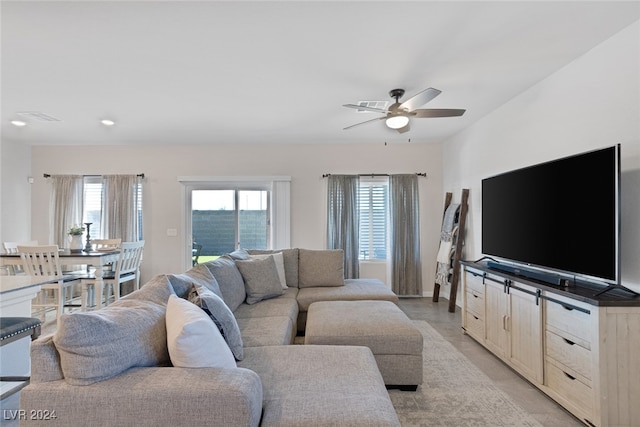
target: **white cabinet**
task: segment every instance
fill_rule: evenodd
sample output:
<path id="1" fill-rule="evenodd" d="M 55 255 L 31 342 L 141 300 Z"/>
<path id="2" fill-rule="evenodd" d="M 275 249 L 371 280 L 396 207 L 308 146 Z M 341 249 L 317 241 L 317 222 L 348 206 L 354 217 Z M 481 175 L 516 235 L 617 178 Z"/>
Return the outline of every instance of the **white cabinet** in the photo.
<path id="1" fill-rule="evenodd" d="M 484 338 L 485 328 L 484 324 L 485 312 L 485 300 L 484 277 L 483 273 L 467 270 L 467 274 L 462 276 L 465 283 L 463 294 L 463 307 L 464 307 L 462 319 L 463 327 L 467 333 L 479 342 L 484 343 Z"/>
<path id="2" fill-rule="evenodd" d="M 587 425 L 602 427 L 640 426 L 640 300 L 625 301 L 624 297 L 612 295 L 596 300 L 599 304 L 591 304 L 589 298 L 580 297 L 572 298 L 569 292 L 558 293 L 529 281 L 525 284 L 504 274 L 498 275 L 486 270 L 466 266 L 462 281 L 464 298 L 462 318 L 462 326 L 466 333 L 476 340 Z"/>
<path id="3" fill-rule="evenodd" d="M 541 300 L 537 297 L 535 288 L 519 283 L 488 274 L 478 276 L 469 273 L 465 275 L 465 295 L 467 303 L 464 309 L 464 320 L 463 327 L 467 333 L 476 338 L 482 336 L 478 341 L 524 376 L 533 381 L 542 382 L 542 317 Z M 472 290 L 470 297 L 469 286 L 470 282 L 476 284 L 481 277 L 484 285 L 481 302 L 472 296 L 476 291 Z M 480 311 L 484 311 L 482 324 L 473 329 L 473 321 Z M 484 310 L 475 305 L 484 301 Z M 480 326 L 484 326 L 484 331 L 478 330 Z"/>

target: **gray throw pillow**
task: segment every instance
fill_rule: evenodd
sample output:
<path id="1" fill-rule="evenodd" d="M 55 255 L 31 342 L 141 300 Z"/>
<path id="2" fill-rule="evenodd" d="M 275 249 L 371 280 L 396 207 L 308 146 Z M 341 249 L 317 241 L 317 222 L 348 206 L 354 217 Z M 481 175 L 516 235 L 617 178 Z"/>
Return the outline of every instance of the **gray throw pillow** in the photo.
<path id="1" fill-rule="evenodd" d="M 281 285 L 276 265 L 273 257 L 268 257 L 263 259 L 255 259 L 247 261 L 236 261 L 237 266 L 244 280 L 247 296 L 246 300 L 247 304 L 253 304 L 263 300 L 276 297 L 282 295 L 284 291 Z"/>
<path id="2" fill-rule="evenodd" d="M 218 282 L 209 269 L 203 264 L 199 264 L 186 272 L 181 274 L 171 274 L 167 276 L 172 286 L 176 295 L 182 298 L 187 298 L 191 289 L 193 284 L 204 286 L 222 298 L 222 294 Z"/>
<path id="3" fill-rule="evenodd" d="M 209 269 L 215 278 L 219 286 L 223 300 L 232 311 L 235 311 L 244 301 L 246 297 L 245 285 L 242 276 L 233 260 L 226 256 L 224 256 L 212 261 L 201 264 Z"/>
<path id="4" fill-rule="evenodd" d="M 60 357 L 60 364 L 66 381 L 73 385 L 88 385 L 111 378 L 132 367 L 146 367 L 166 364 L 170 361 L 167 346 L 165 317 L 166 305 L 134 298 L 123 298 L 100 310 L 61 315 L 60 324 L 53 338 L 55 345 Z"/>
<path id="5" fill-rule="evenodd" d="M 249 255 L 246 249 L 240 248 L 228 254 L 226 254 L 230 257 L 235 260 L 247 260 L 249 256 Z"/>
<path id="6" fill-rule="evenodd" d="M 344 254 L 342 249 L 330 250 L 317 250 L 299 249 L 299 288 L 318 287 L 335 287 L 344 285 Z"/>
<path id="7" fill-rule="evenodd" d="M 272 254 L 276 252 L 281 252 L 283 255 L 286 283 L 288 287 L 293 287 L 298 288 L 299 284 L 298 279 L 299 275 L 298 266 L 299 249 L 294 248 L 292 249 L 268 250 L 251 249 L 247 251 L 250 255 L 267 254 Z"/>
<path id="8" fill-rule="evenodd" d="M 205 287 L 200 285 L 194 284 L 189 295 L 188 300 L 202 309 L 206 312 L 216 325 L 233 354 L 235 359 L 239 361 L 243 359 L 243 343 L 239 327 L 235 318 L 232 312 L 220 297 Z"/>

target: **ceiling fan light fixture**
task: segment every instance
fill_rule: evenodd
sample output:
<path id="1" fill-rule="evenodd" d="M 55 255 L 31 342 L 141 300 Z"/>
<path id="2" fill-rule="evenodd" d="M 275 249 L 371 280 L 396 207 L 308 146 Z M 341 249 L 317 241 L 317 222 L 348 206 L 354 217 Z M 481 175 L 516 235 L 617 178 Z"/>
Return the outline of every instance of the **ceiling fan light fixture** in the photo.
<path id="1" fill-rule="evenodd" d="M 400 115 L 396 115 L 398 116 L 392 116 L 387 118 L 386 120 L 386 124 L 389 128 L 394 129 L 400 129 L 406 126 L 409 122 L 409 118 L 406 116 Z"/>

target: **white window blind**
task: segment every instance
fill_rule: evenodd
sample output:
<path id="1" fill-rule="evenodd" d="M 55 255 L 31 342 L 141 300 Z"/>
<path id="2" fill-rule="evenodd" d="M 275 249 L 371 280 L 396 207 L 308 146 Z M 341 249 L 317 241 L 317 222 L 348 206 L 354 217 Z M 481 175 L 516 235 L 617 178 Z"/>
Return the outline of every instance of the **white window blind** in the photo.
<path id="1" fill-rule="evenodd" d="M 361 177 L 358 196 L 360 213 L 360 237 L 359 241 L 360 251 L 360 259 L 383 260 L 387 259 L 388 225 L 388 193 L 389 189 L 387 177 L 373 177 L 371 178 Z"/>
<path id="2" fill-rule="evenodd" d="M 102 184 L 101 177 L 97 176 L 88 176 L 84 178 L 84 190 L 83 223 L 92 223 L 90 230 L 91 238 L 102 238 L 101 233 L 101 222 L 102 200 Z"/>
<path id="3" fill-rule="evenodd" d="M 83 223 L 92 223 L 90 230 L 90 234 L 92 239 L 106 238 L 102 233 L 101 221 L 102 217 L 102 195 L 103 185 L 101 176 L 84 176 Z M 142 240 L 142 185 L 138 183 L 136 196 L 139 228 L 139 234 L 138 238 Z"/>

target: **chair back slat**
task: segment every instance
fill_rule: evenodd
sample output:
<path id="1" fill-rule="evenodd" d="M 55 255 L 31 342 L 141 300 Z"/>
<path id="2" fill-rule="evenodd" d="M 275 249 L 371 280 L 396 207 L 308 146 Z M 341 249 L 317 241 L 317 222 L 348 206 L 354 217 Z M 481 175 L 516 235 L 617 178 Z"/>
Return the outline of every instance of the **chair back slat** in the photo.
<path id="1" fill-rule="evenodd" d="M 20 255 L 24 270 L 28 275 L 37 276 L 58 277 L 62 276 L 62 272 L 60 264 L 57 245 L 50 245 L 28 246 L 18 245 L 17 249 Z"/>
<path id="2" fill-rule="evenodd" d="M 123 242 L 120 251 L 119 259 L 116 265 L 115 276 L 119 277 L 125 274 L 133 273 L 137 273 L 141 263 L 143 248 L 144 250 L 144 241 L 139 241 L 135 242 Z"/>

